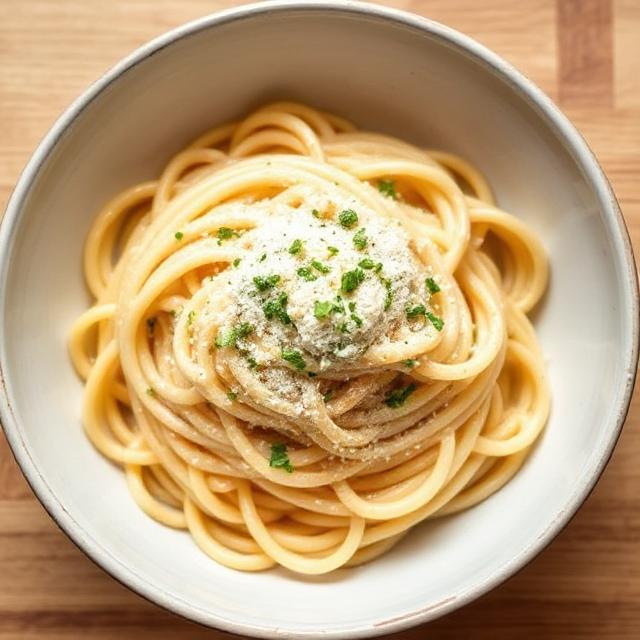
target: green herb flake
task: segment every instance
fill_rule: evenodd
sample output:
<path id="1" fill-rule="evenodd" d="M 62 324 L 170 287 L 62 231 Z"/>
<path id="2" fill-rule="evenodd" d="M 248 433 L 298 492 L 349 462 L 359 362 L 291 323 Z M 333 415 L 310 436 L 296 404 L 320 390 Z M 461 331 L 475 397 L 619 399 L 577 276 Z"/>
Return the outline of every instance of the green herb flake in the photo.
<path id="1" fill-rule="evenodd" d="M 352 301 L 353 302 L 349 302 L 348 307 L 351 312 L 354 312 L 356 308 L 356 303 Z"/>
<path id="2" fill-rule="evenodd" d="M 326 274 L 330 272 L 331 268 L 325 265 L 317 259 L 313 259 L 311 262 L 311 266 L 318 271 L 323 274 Z"/>
<path id="3" fill-rule="evenodd" d="M 418 364 L 418 360 L 414 359 L 408 359 L 403 361 L 404 366 L 408 368 L 412 368 Z"/>
<path id="4" fill-rule="evenodd" d="M 288 250 L 288 252 L 292 255 L 296 255 L 300 253 L 303 249 L 303 241 L 300 239 L 295 239 L 292 243 Z"/>
<path id="5" fill-rule="evenodd" d="M 388 310 L 392 304 L 393 298 L 393 294 L 391 281 L 381 277 L 381 281 L 386 290 L 385 301 L 384 306 L 384 310 Z"/>
<path id="6" fill-rule="evenodd" d="M 306 267 L 300 267 L 297 271 L 297 275 L 302 278 L 306 281 L 313 281 L 317 280 L 318 276 L 313 273 L 310 268 Z"/>
<path id="7" fill-rule="evenodd" d="M 351 320 L 355 323 L 358 328 L 362 327 L 363 323 L 363 321 L 360 317 L 355 314 L 352 313 L 350 316 Z"/>
<path id="8" fill-rule="evenodd" d="M 358 222 L 358 214 L 354 210 L 350 209 L 346 209 L 341 212 L 338 217 L 339 223 L 342 227 L 347 229 L 355 226 Z"/>
<path id="9" fill-rule="evenodd" d="M 313 209 L 312 212 L 313 217 L 318 218 L 320 218 L 320 213 L 317 209 Z"/>
<path id="10" fill-rule="evenodd" d="M 258 368 L 258 363 L 254 357 L 250 356 L 246 358 L 249 366 L 249 368 L 253 370 Z"/>
<path id="11" fill-rule="evenodd" d="M 236 327 L 235 330 L 238 338 L 244 338 L 251 334 L 255 329 L 254 325 L 247 323 L 242 323 Z"/>
<path id="12" fill-rule="evenodd" d="M 233 260 L 233 267 L 236 268 L 238 267 L 241 261 L 241 259 L 239 258 L 237 258 Z"/>
<path id="13" fill-rule="evenodd" d="M 227 398 L 231 401 L 235 401 L 237 399 L 238 395 L 237 393 L 230 391 L 226 393 Z"/>
<path id="14" fill-rule="evenodd" d="M 273 443 L 271 447 L 269 466 L 275 468 L 282 469 L 288 473 L 292 473 L 294 469 L 289 459 L 286 445 L 282 443 Z"/>
<path id="15" fill-rule="evenodd" d="M 331 400 L 333 396 L 333 392 L 332 390 L 328 390 L 323 396 L 324 403 L 325 402 L 327 402 Z"/>
<path id="16" fill-rule="evenodd" d="M 180 231 L 176 231 L 174 235 L 175 239 L 178 241 L 182 240 L 184 236 L 184 233 Z"/>
<path id="17" fill-rule="evenodd" d="M 328 246 L 327 248 L 331 257 L 339 253 L 339 249 L 337 247 L 333 246 Z"/>
<path id="18" fill-rule="evenodd" d="M 366 229 L 361 228 L 354 234 L 353 239 L 353 243 L 356 248 L 361 251 L 365 249 L 368 244 L 368 239 L 366 233 Z"/>
<path id="19" fill-rule="evenodd" d="M 285 292 L 281 292 L 276 300 L 269 300 L 262 306 L 265 317 L 269 320 L 276 318 L 280 320 L 285 325 L 291 324 L 291 320 L 286 310 L 288 300 L 288 296 Z"/>
<path id="20" fill-rule="evenodd" d="M 216 348 L 223 348 L 228 347 L 235 346 L 236 341 L 236 337 L 232 331 L 219 333 L 215 339 L 215 344 L 214 342 Z"/>
<path id="21" fill-rule="evenodd" d="M 412 306 L 408 306 L 405 308 L 406 316 L 410 319 L 426 315 L 426 307 L 422 304 Z"/>
<path id="22" fill-rule="evenodd" d="M 154 388 L 148 387 L 146 390 L 146 394 L 151 397 L 156 397 L 156 392 Z"/>
<path id="23" fill-rule="evenodd" d="M 295 368 L 300 371 L 304 370 L 306 367 L 306 363 L 301 353 L 293 348 L 283 347 L 281 353 L 282 358 L 289 363 Z"/>
<path id="24" fill-rule="evenodd" d="M 441 291 L 441 289 L 439 286 L 432 277 L 428 277 L 427 279 L 426 277 L 425 283 L 426 287 L 431 294 L 435 294 Z"/>
<path id="25" fill-rule="evenodd" d="M 339 296 L 336 296 L 336 300 L 333 304 L 332 312 L 340 313 L 344 314 L 345 310 L 343 302 L 341 296 L 337 295 Z"/>
<path id="26" fill-rule="evenodd" d="M 251 334 L 255 329 L 255 327 L 249 323 L 242 323 L 235 326 L 228 331 L 219 333 L 215 340 L 215 345 L 217 348 L 236 347 L 239 339 L 244 338 Z"/>
<path id="27" fill-rule="evenodd" d="M 392 199 L 397 200 L 397 194 L 394 180 L 388 180 L 382 179 L 378 181 L 378 190 L 387 197 L 391 197 Z"/>
<path id="28" fill-rule="evenodd" d="M 346 272 L 342 274 L 341 283 L 341 291 L 345 293 L 351 293 L 364 281 L 365 277 L 364 271 L 359 268 L 354 269 L 354 270 Z"/>
<path id="29" fill-rule="evenodd" d="M 230 239 L 233 237 L 239 237 L 238 233 L 232 229 L 228 227 L 220 227 L 217 231 L 218 244 L 221 244 L 222 241 Z"/>
<path id="30" fill-rule="evenodd" d="M 361 268 L 368 270 L 373 269 L 376 267 L 376 263 L 371 259 L 367 257 L 367 258 L 362 259 L 358 264 Z"/>
<path id="31" fill-rule="evenodd" d="M 259 262 L 264 262 L 266 260 L 267 256 L 266 252 L 265 254 L 264 252 L 259 259 Z"/>
<path id="32" fill-rule="evenodd" d="M 403 405 L 411 394 L 417 389 L 416 383 L 412 383 L 408 386 L 391 391 L 385 399 L 385 404 L 391 408 L 398 408 Z"/>
<path id="33" fill-rule="evenodd" d="M 427 318 L 429 319 L 434 327 L 437 331 L 441 331 L 442 330 L 444 326 L 444 322 L 440 317 L 436 316 L 431 312 L 430 311 L 426 313 Z"/>
<path id="34" fill-rule="evenodd" d="M 350 333 L 347 322 L 342 322 L 335 328 L 341 333 Z"/>
<path id="35" fill-rule="evenodd" d="M 265 277 L 263 276 L 254 276 L 253 281 L 258 291 L 263 292 L 274 287 L 281 279 L 280 275 L 274 274 Z"/>
<path id="36" fill-rule="evenodd" d="M 314 304 L 314 315 L 317 319 L 321 320 L 327 317 L 334 309 L 334 304 L 330 301 L 320 301 L 316 300 Z"/>

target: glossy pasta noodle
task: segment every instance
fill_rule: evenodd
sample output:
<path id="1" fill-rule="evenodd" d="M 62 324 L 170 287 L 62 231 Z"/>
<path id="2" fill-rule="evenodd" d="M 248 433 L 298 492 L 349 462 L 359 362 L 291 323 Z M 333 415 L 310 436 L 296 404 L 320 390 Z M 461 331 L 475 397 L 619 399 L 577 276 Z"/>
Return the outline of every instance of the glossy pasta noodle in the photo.
<path id="1" fill-rule="evenodd" d="M 131 495 L 145 513 L 165 525 L 188 530 L 205 554 L 227 567 L 251 572 L 279 565 L 301 574 L 320 574 L 366 562 L 386 552 L 417 523 L 468 509 L 498 490 L 517 472 L 546 422 L 550 403 L 542 354 L 527 314 L 545 291 L 548 267 L 540 241 L 520 219 L 497 208 L 481 174 L 459 157 L 439 151 L 427 151 L 386 135 L 359 131 L 343 119 L 300 104 L 282 102 L 261 108 L 242 120 L 210 130 L 170 160 L 158 180 L 138 184 L 115 196 L 96 217 L 86 242 L 83 270 L 95 302 L 73 325 L 70 340 L 71 359 L 85 383 L 82 413 L 86 434 L 101 453 L 124 468 Z"/>

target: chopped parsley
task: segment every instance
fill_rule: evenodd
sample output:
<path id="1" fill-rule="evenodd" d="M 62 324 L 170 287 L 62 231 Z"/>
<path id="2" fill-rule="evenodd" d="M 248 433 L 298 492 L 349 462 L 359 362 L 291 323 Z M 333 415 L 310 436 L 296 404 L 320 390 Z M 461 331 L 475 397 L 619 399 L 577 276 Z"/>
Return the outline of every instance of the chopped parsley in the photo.
<path id="1" fill-rule="evenodd" d="M 274 274 L 265 277 L 263 276 L 254 276 L 253 281 L 258 291 L 263 292 L 274 287 L 281 279 L 280 275 Z"/>
<path id="2" fill-rule="evenodd" d="M 269 300 L 262 306 L 265 317 L 269 320 L 276 318 L 280 320 L 283 324 L 287 325 L 291 324 L 291 320 L 286 310 L 288 300 L 288 296 L 285 292 L 281 292 L 276 300 Z"/>
<path id="3" fill-rule="evenodd" d="M 264 252 L 259 259 L 259 262 L 262 262 L 266 260 L 267 256 L 266 252 L 265 254 Z"/>
<path id="4" fill-rule="evenodd" d="M 338 325 L 337 326 L 337 330 L 341 333 L 350 333 L 347 322 L 342 322 Z"/>
<path id="5" fill-rule="evenodd" d="M 248 323 L 242 323 L 236 327 L 235 330 L 238 338 L 243 338 L 251 334 L 255 330 L 254 326 Z"/>
<path id="6" fill-rule="evenodd" d="M 384 286 L 386 290 L 385 301 L 384 306 L 384 310 L 388 310 L 391 305 L 393 298 L 393 294 L 391 282 L 390 280 L 381 277 L 381 281 Z"/>
<path id="7" fill-rule="evenodd" d="M 341 283 L 341 291 L 345 293 L 349 293 L 354 291 L 365 279 L 365 275 L 363 270 L 359 268 L 354 269 L 354 270 L 346 272 L 342 274 Z"/>
<path id="8" fill-rule="evenodd" d="M 354 312 L 356 307 L 356 303 L 352 301 L 348 303 L 348 307 L 351 312 Z"/>
<path id="9" fill-rule="evenodd" d="M 325 265 L 318 260 L 314 258 L 311 262 L 311 266 L 315 269 L 321 273 L 326 274 L 330 272 L 331 268 Z"/>
<path id="10" fill-rule="evenodd" d="M 218 244 L 221 245 L 222 241 L 230 239 L 233 237 L 239 237 L 238 233 L 232 229 L 228 227 L 220 227 L 217 231 Z"/>
<path id="11" fill-rule="evenodd" d="M 368 257 L 361 260 L 358 264 L 361 268 L 369 270 L 374 268 L 377 273 L 382 269 L 382 263 L 378 262 L 378 263 L 374 262 L 371 258 Z"/>
<path id="12" fill-rule="evenodd" d="M 323 396 L 324 403 L 325 402 L 327 402 L 331 400 L 333 395 L 333 391 L 332 390 L 328 390 Z"/>
<path id="13" fill-rule="evenodd" d="M 320 213 L 317 209 L 313 209 L 312 212 L 313 217 L 318 218 L 320 218 Z"/>
<path id="14" fill-rule="evenodd" d="M 431 294 L 435 294 L 441 291 L 440 287 L 439 286 L 432 277 L 428 277 L 427 279 L 426 277 L 425 283 L 426 287 Z"/>
<path id="15" fill-rule="evenodd" d="M 221 348 L 235 346 L 237 341 L 237 335 L 231 329 L 230 331 L 218 334 L 215 340 L 215 344 L 216 348 Z"/>
<path id="16" fill-rule="evenodd" d="M 413 368 L 417 363 L 418 365 L 418 360 L 414 359 L 408 359 L 403 361 L 404 366 L 408 368 Z"/>
<path id="17" fill-rule="evenodd" d="M 337 247 L 333 246 L 328 246 L 327 248 L 330 254 L 330 256 L 333 256 L 339 253 L 339 249 Z"/>
<path id="18" fill-rule="evenodd" d="M 306 367 L 306 363 L 301 353 L 293 348 L 283 347 L 281 353 L 282 358 L 289 363 L 295 368 L 300 371 L 304 370 Z"/>
<path id="19" fill-rule="evenodd" d="M 426 316 L 426 307 L 422 304 L 411 306 L 406 306 L 405 310 L 407 318 L 411 319 L 420 316 Z"/>
<path id="20" fill-rule="evenodd" d="M 427 318 L 429 319 L 434 327 L 437 331 L 441 331 L 442 330 L 444 325 L 444 321 L 439 317 L 434 315 L 434 314 L 430 311 L 426 313 Z"/>
<path id="21" fill-rule="evenodd" d="M 396 389 L 390 392 L 385 399 L 385 404 L 391 408 L 398 408 L 403 405 L 410 395 L 417 389 L 416 383 L 412 383 L 407 386 L 402 388 Z"/>
<path id="22" fill-rule="evenodd" d="M 336 301 L 333 305 L 333 307 L 332 311 L 338 313 L 345 313 L 344 305 L 341 296 L 337 295 L 339 296 L 336 296 Z"/>
<path id="23" fill-rule="evenodd" d="M 355 247 L 359 250 L 364 250 L 368 243 L 368 239 L 366 233 L 366 229 L 362 228 L 357 231 L 353 237 L 353 243 Z"/>
<path id="24" fill-rule="evenodd" d="M 378 190 L 387 197 L 392 197 L 395 201 L 397 198 L 397 194 L 394 180 L 388 180 L 382 179 L 378 181 Z"/>
<path id="25" fill-rule="evenodd" d="M 178 241 L 182 240 L 184 236 L 184 233 L 180 231 L 177 231 L 174 235 L 175 239 Z"/>
<path id="26" fill-rule="evenodd" d="M 313 273 L 310 268 L 306 267 L 300 267 L 297 271 L 297 275 L 307 281 L 313 281 L 317 280 L 318 276 Z"/>
<path id="27" fill-rule="evenodd" d="M 275 443 L 271 445 L 271 450 L 269 463 L 269 467 L 282 469 L 288 473 L 292 473 L 294 469 L 289 459 L 286 445 L 282 443 Z"/>
<path id="28" fill-rule="evenodd" d="M 146 390 L 146 394 L 150 396 L 151 397 L 156 397 L 156 392 L 154 388 L 148 387 Z"/>
<path id="29" fill-rule="evenodd" d="M 320 301 L 316 300 L 314 304 L 314 314 L 317 319 L 323 319 L 327 317 L 334 309 L 334 304 L 330 301 Z"/>
<path id="30" fill-rule="evenodd" d="M 253 332 L 255 328 L 254 326 L 248 323 L 242 323 L 235 326 L 228 331 L 219 333 L 215 340 L 215 345 L 217 348 L 232 347 L 236 347 L 238 340 L 247 336 Z"/>
<path id="31" fill-rule="evenodd" d="M 350 209 L 346 209 L 341 212 L 338 217 L 339 223 L 343 228 L 350 228 L 354 226 L 358 223 L 358 214 L 354 210 Z"/>
<path id="32" fill-rule="evenodd" d="M 239 265 L 241 261 L 241 259 L 239 258 L 237 258 L 233 260 L 233 267 L 237 268 Z"/>
<path id="33" fill-rule="evenodd" d="M 360 317 L 353 313 L 350 316 L 351 320 L 355 323 L 358 328 L 362 327 L 363 323 L 363 321 Z"/>
<path id="34" fill-rule="evenodd" d="M 258 367 L 258 363 L 254 357 L 249 356 L 246 358 L 250 369 L 257 369 Z"/>
<path id="35" fill-rule="evenodd" d="M 227 398 L 231 401 L 235 401 L 237 399 L 238 395 L 237 393 L 230 391 L 226 393 Z"/>
<path id="36" fill-rule="evenodd" d="M 188 315 L 187 320 L 187 326 L 191 326 L 195 318 L 196 314 L 195 310 L 191 310 Z"/>
<path id="37" fill-rule="evenodd" d="M 304 242 L 300 239 L 295 239 L 292 243 L 288 250 L 288 252 L 292 255 L 296 255 L 300 253 L 303 249 Z"/>

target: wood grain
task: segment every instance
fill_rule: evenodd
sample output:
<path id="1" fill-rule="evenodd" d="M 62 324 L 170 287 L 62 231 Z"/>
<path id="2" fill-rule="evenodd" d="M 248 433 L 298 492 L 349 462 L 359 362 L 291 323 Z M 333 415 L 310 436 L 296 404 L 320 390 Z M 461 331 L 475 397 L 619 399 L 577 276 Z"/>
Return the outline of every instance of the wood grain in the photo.
<path id="1" fill-rule="evenodd" d="M 612 87 L 613 81 L 612 48 L 612 0 L 559 0 L 557 18 L 559 70 L 558 74 L 560 102 L 564 105 L 577 104 L 584 104 L 588 107 L 603 106 L 611 106 L 613 97 Z"/>
<path id="2" fill-rule="evenodd" d="M 470 34 L 517 66 L 557 101 L 585 136 L 603 164 L 619 198 L 636 248 L 640 245 L 640 4 L 635 0 L 390 0 L 387 4 L 426 15 Z M 640 399 L 636 393 L 625 430 L 611 462 L 596 490 L 566 530 L 531 564 L 504 585 L 473 604 L 430 625 L 394 637 L 408 638 L 498 640 L 514 638 L 636 640 L 640 635 Z M 0 0 L 0 204 L 3 208 L 12 187 L 34 147 L 66 105 L 117 60 L 148 39 L 186 21 L 240 2 L 211 0 Z M 229 636 L 192 625 L 140 599 L 102 572 L 67 540 L 34 499 L 0 436 L 0 640 L 60 639 L 218 639 Z"/>

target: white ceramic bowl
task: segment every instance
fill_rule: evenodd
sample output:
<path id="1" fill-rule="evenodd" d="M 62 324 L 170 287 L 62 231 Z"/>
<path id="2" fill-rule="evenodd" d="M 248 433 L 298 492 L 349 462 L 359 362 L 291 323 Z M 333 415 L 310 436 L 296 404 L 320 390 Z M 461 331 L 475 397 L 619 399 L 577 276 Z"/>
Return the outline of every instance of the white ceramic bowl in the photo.
<path id="1" fill-rule="evenodd" d="M 495 55 L 468 38 L 438 24 L 397 11 L 351 2 L 276 3 L 242 7 L 188 24 L 142 47 L 103 77 L 68 109 L 34 153 L 11 198 L 0 235 L 0 362 L 4 387 L 0 409 L 7 437 L 27 479 L 52 517 L 88 555 L 123 583 L 162 606 L 204 624 L 260 637 L 356 638 L 385 633 L 433 619 L 479 596 L 518 570 L 556 535 L 587 496 L 608 460 L 627 411 L 637 361 L 638 303 L 636 275 L 627 233 L 611 190 L 592 154 L 570 123 L 538 89 Z M 68 361 L 66 341 L 71 322 L 89 303 L 81 272 L 82 243 L 98 207 L 112 194 L 135 182 L 156 176 L 169 157 L 196 134 L 277 96 L 299 99 L 343 115 L 364 127 L 460 153 L 485 171 L 501 205 L 526 220 L 543 238 L 551 260 L 551 286 L 535 320 L 548 361 L 554 406 L 547 430 L 525 466 L 505 488 L 466 513 L 417 527 L 394 551 L 366 566 L 319 578 L 299 578 L 281 569 L 251 575 L 225 569 L 204 556 L 187 534 L 161 526 L 144 515 L 129 497 L 123 474 L 93 449 L 82 432 L 79 413 L 81 386 Z"/>

